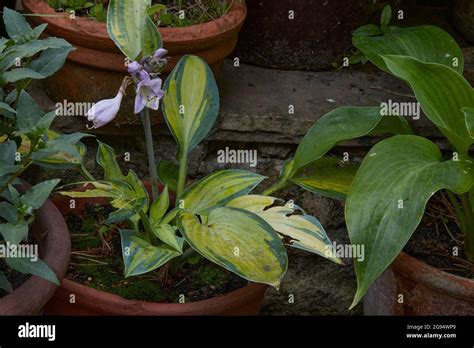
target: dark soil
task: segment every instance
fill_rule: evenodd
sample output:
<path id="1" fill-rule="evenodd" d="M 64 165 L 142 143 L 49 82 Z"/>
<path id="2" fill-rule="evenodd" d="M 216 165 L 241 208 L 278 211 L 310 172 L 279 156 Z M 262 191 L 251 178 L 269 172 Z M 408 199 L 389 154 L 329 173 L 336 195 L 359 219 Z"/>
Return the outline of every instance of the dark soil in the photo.
<path id="1" fill-rule="evenodd" d="M 465 278 L 474 279 L 474 264 L 468 261 L 465 256 L 463 250 L 463 234 L 451 206 L 443 194 L 436 194 L 429 203 L 424 217 L 419 227 L 404 249 L 408 254 L 430 265 L 449 273 L 457 275 Z"/>
<path id="2" fill-rule="evenodd" d="M 72 247 L 73 253 L 70 266 L 66 278 L 99 290 L 115 294 L 127 299 L 138 300 L 161 303 L 178 303 L 185 295 L 185 302 L 198 301 L 220 296 L 241 288 L 246 285 L 247 281 L 213 263 L 198 257 L 193 264 L 187 264 L 174 274 L 170 273 L 166 265 L 160 269 L 141 276 L 132 277 L 125 279 L 124 274 L 119 232 L 120 226 L 104 226 L 103 222 L 109 213 L 107 208 L 89 205 L 83 217 L 72 215 L 67 216 L 66 220 L 72 235 Z"/>

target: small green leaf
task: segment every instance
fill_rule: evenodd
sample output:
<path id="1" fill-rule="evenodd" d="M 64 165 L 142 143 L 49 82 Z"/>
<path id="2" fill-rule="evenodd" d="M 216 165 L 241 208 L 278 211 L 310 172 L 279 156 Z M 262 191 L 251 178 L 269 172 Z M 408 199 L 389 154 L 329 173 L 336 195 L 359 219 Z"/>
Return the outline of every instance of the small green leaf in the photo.
<path id="1" fill-rule="evenodd" d="M 65 47 L 48 49 L 43 52 L 40 57 L 32 62 L 29 66 L 29 68 L 37 72 L 37 73 L 45 78 L 51 76 L 59 70 L 64 64 L 66 59 L 70 52 L 74 50 L 72 46 L 70 47 Z"/>
<path id="2" fill-rule="evenodd" d="M 391 21 L 392 15 L 392 9 L 390 5 L 388 5 L 384 7 L 384 8 L 381 15 L 381 21 L 380 19 L 381 27 L 383 32 L 386 32 L 389 25 Z"/>
<path id="3" fill-rule="evenodd" d="M 104 180 L 123 180 L 124 176 L 116 159 L 116 155 L 114 149 L 106 144 L 99 142 L 99 145 L 97 153 L 97 163 L 103 168 L 104 172 Z"/>
<path id="4" fill-rule="evenodd" d="M 34 70 L 27 68 L 18 68 L 5 72 L 3 75 L 3 80 L 8 83 L 13 83 L 21 80 L 30 79 L 42 79 L 46 77 L 39 73 Z"/>
<path id="5" fill-rule="evenodd" d="M 165 215 L 168 210 L 170 201 L 169 200 L 169 195 L 168 186 L 165 186 L 158 199 L 151 205 L 150 210 L 150 219 L 152 222 L 159 223 Z"/>
<path id="6" fill-rule="evenodd" d="M 22 37 L 28 34 L 32 31 L 31 27 L 25 19 L 20 13 L 10 9 L 7 7 L 3 7 L 3 20 L 5 24 L 5 28 L 7 32 L 9 37 L 13 39 L 17 39 Z"/>
<path id="7" fill-rule="evenodd" d="M 291 181 L 303 188 L 309 191 L 328 197 L 341 200 L 345 199 L 358 168 L 358 166 L 352 163 L 346 163 L 334 157 L 324 157 L 302 169 L 292 177 Z"/>
<path id="8" fill-rule="evenodd" d="M 184 203 L 184 209 L 195 214 L 205 214 L 211 209 L 217 206 L 222 206 L 233 199 L 249 193 L 266 177 L 250 172 L 241 170 L 221 170 L 213 173 L 190 186 L 179 199 Z"/>
<path id="9" fill-rule="evenodd" d="M 15 206 L 8 202 L 0 202 L 0 217 L 6 220 L 7 222 L 11 224 L 15 224 L 18 220 L 18 214 L 17 209 Z"/>
<path id="10" fill-rule="evenodd" d="M 179 167 L 173 163 L 168 161 L 163 160 L 158 163 L 157 169 L 159 180 L 164 184 L 168 186 L 171 190 L 176 192 L 178 183 L 179 171 Z"/>
<path id="11" fill-rule="evenodd" d="M 196 215 L 185 212 L 178 216 L 178 226 L 182 234 L 193 249 L 209 260 L 250 281 L 268 284 L 278 289 L 282 278 L 286 272 L 288 265 L 288 261 L 285 248 L 280 238 L 268 223 L 256 215 L 242 210 L 226 207 L 220 207 L 211 211 L 206 224 L 202 224 Z"/>
<path id="12" fill-rule="evenodd" d="M 27 206 L 32 208 L 37 209 L 41 208 L 50 195 L 54 189 L 59 183 L 61 179 L 56 179 L 52 180 L 46 181 L 36 185 L 27 191 L 21 198 L 21 202 Z"/>
<path id="13" fill-rule="evenodd" d="M 49 281 L 54 284 L 58 286 L 60 285 L 58 278 L 45 262 L 39 259 L 35 261 L 28 258 L 6 258 L 5 260 L 8 266 L 22 273 L 27 274 L 31 274 L 39 277 Z"/>
<path id="14" fill-rule="evenodd" d="M 180 253 L 167 246 L 154 246 L 143 239 L 140 234 L 134 231 L 122 230 L 120 232 L 122 243 L 122 251 L 125 268 L 125 276 L 128 277 L 144 274 L 152 271 L 162 266 L 174 258 L 179 256 Z"/>
<path id="15" fill-rule="evenodd" d="M 165 243 L 176 251 L 182 254 L 183 250 L 184 238 L 180 237 L 176 235 L 177 228 L 168 224 L 157 224 L 152 222 L 153 231 L 157 238 L 161 241 Z"/>
<path id="16" fill-rule="evenodd" d="M 3 237 L 4 240 L 14 245 L 17 245 L 27 237 L 29 229 L 28 224 L 24 221 L 19 221 L 14 224 L 9 223 L 5 224 L 0 224 L 0 233 Z"/>
<path id="17" fill-rule="evenodd" d="M 17 109 L 17 125 L 20 131 L 34 126 L 38 123 L 44 114 L 37 104 L 33 99 L 27 92 L 23 90 L 20 94 Z"/>

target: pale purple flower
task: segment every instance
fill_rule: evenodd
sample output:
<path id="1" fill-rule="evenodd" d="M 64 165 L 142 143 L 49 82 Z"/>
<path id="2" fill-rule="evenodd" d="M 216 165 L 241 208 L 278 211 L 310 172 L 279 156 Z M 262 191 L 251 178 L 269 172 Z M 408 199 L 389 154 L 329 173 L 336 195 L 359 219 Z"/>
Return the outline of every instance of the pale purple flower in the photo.
<path id="1" fill-rule="evenodd" d="M 135 114 L 139 113 L 146 107 L 155 110 L 159 110 L 159 105 L 160 99 L 164 96 L 164 92 L 161 89 L 162 84 L 162 80 L 159 78 L 152 79 L 149 77 L 137 83 L 136 99 L 135 100 Z"/>
<path id="2" fill-rule="evenodd" d="M 140 81 L 147 78 L 149 75 L 144 69 L 142 65 L 136 61 L 134 61 L 128 65 L 128 71 L 132 76 L 132 77 L 137 79 Z"/>
<path id="3" fill-rule="evenodd" d="M 130 77 L 126 77 L 123 81 L 118 93 L 115 98 L 111 99 L 103 100 L 93 105 L 93 106 L 86 114 L 88 121 L 92 122 L 93 125 L 86 128 L 91 129 L 96 129 L 101 127 L 113 121 L 119 112 L 122 100 L 125 94 L 125 90 L 128 85 L 130 81 Z"/>
<path id="4" fill-rule="evenodd" d="M 153 55 L 153 58 L 162 58 L 169 52 L 166 49 L 160 48 L 156 50 Z"/>

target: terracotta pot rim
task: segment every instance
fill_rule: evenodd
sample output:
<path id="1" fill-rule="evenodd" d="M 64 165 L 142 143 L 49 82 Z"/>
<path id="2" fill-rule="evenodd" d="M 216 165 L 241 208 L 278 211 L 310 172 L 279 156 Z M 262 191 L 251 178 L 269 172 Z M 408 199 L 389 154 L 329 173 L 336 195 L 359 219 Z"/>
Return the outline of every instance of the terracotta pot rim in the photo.
<path id="1" fill-rule="evenodd" d="M 474 301 L 474 280 L 448 273 L 425 263 L 411 256 L 404 252 L 401 252 L 391 265 L 392 269 L 415 282 L 422 284 L 434 290 L 448 294 L 453 297 L 470 301 Z"/>
<path id="2" fill-rule="evenodd" d="M 205 41 L 228 32 L 232 32 L 241 26 L 246 17 L 247 11 L 245 2 L 238 0 L 233 3 L 231 9 L 223 16 L 215 20 L 200 24 L 176 28 L 167 27 L 163 28 L 159 28 L 164 43 L 179 44 L 185 44 L 190 42 Z M 59 28 L 65 32 L 83 37 L 86 36 L 96 40 L 112 42 L 107 32 L 106 24 L 90 18 L 77 16 L 73 21 L 67 18 L 56 17 L 35 17 L 52 27 Z M 21 0 L 26 13 L 45 14 L 49 15 L 58 13 L 42 0 Z M 70 42 L 74 45 L 74 39 Z M 31 20 L 35 20 L 34 16 Z M 64 36 L 69 36 L 65 33 Z"/>
<path id="3" fill-rule="evenodd" d="M 250 282 L 245 286 L 222 295 L 203 300 L 193 302 L 179 303 L 159 303 L 136 300 L 126 299 L 120 296 L 104 291 L 95 289 L 86 285 L 71 280 L 64 277 L 61 284 L 61 288 L 72 294 L 81 294 L 81 298 L 98 299 L 102 305 L 111 308 L 132 308 L 137 305 L 148 313 L 173 314 L 179 314 L 184 312 L 182 311 L 197 313 L 203 308 L 226 306 L 229 303 L 235 302 L 239 299 L 244 300 L 254 294 L 269 288 L 267 284 L 255 283 Z M 61 204 L 60 214 L 65 214 L 66 210 L 71 213 L 66 205 L 62 205 L 60 201 L 63 196 L 54 196 L 51 201 L 55 204 Z M 80 198 L 77 200 L 86 200 L 92 203 L 103 204 L 104 200 L 100 198 L 92 199 Z M 71 189 L 77 191 L 83 191 L 88 188 L 83 186 L 79 186 Z M 149 190 L 152 188 L 149 180 L 142 180 Z M 160 192 L 162 187 L 160 184 Z"/>
<path id="4" fill-rule="evenodd" d="M 251 283 L 241 288 L 222 295 L 203 300 L 183 303 L 161 303 L 127 299 L 111 293 L 95 289 L 66 278 L 64 278 L 61 284 L 61 288 L 72 294 L 80 294 L 82 298 L 87 297 L 91 299 L 95 299 L 100 302 L 102 306 L 121 308 L 131 308 L 138 306 L 150 313 L 169 314 L 187 312 L 198 312 L 201 308 L 205 308 L 210 306 L 215 307 L 224 306 L 234 299 L 239 298 L 245 299 L 251 294 L 267 288 L 268 285 L 256 283 Z"/>
<path id="5" fill-rule="evenodd" d="M 70 253 L 70 246 L 69 231 L 62 215 L 56 206 L 48 199 L 43 206 L 36 213 L 35 223 L 33 226 L 33 230 L 40 228 L 46 228 L 47 230 L 44 243 L 44 247 L 41 251 L 42 259 L 54 272 L 60 281 L 64 277 L 69 263 Z M 0 315 L 25 315 L 38 314 L 57 289 L 57 286 L 50 282 L 36 276 L 31 276 L 27 281 L 11 293 L 0 299 Z M 19 188 L 19 192 L 24 192 L 32 186 L 25 184 Z M 45 231 L 37 231 L 33 234 L 44 234 Z"/>

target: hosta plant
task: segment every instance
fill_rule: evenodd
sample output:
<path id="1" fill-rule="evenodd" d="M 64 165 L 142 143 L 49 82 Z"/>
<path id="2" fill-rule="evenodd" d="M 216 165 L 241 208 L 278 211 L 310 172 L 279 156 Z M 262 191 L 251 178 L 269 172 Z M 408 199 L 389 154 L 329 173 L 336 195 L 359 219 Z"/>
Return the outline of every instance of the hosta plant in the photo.
<path id="1" fill-rule="evenodd" d="M 323 228 L 316 218 L 307 214 L 295 204 L 283 202 L 275 197 L 251 193 L 266 178 L 255 173 L 238 169 L 217 171 L 193 183 L 187 180 L 188 155 L 208 134 L 215 122 L 219 111 L 219 95 L 217 86 L 209 66 L 197 56 L 184 56 L 161 87 L 160 72 L 166 63 L 166 52 L 162 48 L 157 29 L 145 14 L 149 12 L 151 1 L 124 1 L 112 0 L 109 7 L 108 28 L 110 36 L 130 61 L 129 68 L 130 76 L 126 78 L 116 98 L 100 102 L 88 115 L 94 127 L 98 127 L 113 119 L 119 108 L 121 97 L 129 83 L 134 83 L 136 98 L 135 111 L 143 121 L 153 188 L 150 195 L 133 170 L 124 175 L 116 161 L 116 155 L 111 147 L 100 142 L 96 161 L 104 170 L 103 180 L 84 182 L 90 187 L 84 192 L 61 192 L 73 198 L 107 197 L 115 210 L 108 218 L 108 223 L 125 222 L 127 227 L 120 230 L 125 277 L 140 275 L 152 271 L 169 263 L 172 269 L 177 269 L 197 254 L 250 281 L 268 284 L 278 288 L 288 266 L 285 244 L 321 255 L 335 262 L 340 263 Z M 149 109 L 159 109 L 160 103 L 167 124 L 179 147 L 178 157 L 179 167 L 165 161 L 156 166 L 150 122 Z M 165 186 L 160 194 L 157 188 L 158 176 Z M 176 199 L 174 205 L 170 197 L 170 191 L 175 191 Z"/>
<path id="2" fill-rule="evenodd" d="M 345 214 L 348 229 L 352 244 L 365 245 L 365 257 L 363 261 L 354 260 L 358 284 L 353 306 L 361 300 L 370 286 L 400 253 L 420 223 L 428 201 L 435 193 L 441 190 L 448 196 L 457 214 L 464 237 L 464 256 L 474 262 L 474 220 L 472 195 L 474 191 L 473 184 L 472 159 L 469 153 L 474 137 L 474 90 L 462 75 L 464 65 L 462 52 L 452 37 L 441 29 L 433 26 L 422 26 L 403 28 L 389 26 L 389 10 L 385 9 L 382 28 L 370 24 L 354 31 L 353 42 L 363 56 L 381 69 L 403 80 L 409 85 L 427 118 L 439 129 L 451 146 L 452 153 L 446 157 L 432 141 L 413 134 L 405 119 L 395 116 L 383 116 L 381 106 L 359 108 L 347 107 L 336 109 L 319 120 L 308 133 L 298 149 L 295 158 L 288 163 L 275 189 L 292 182 L 319 194 L 346 199 Z M 338 142 L 375 133 L 393 133 L 397 135 L 381 141 L 372 148 L 360 165 L 323 157 Z"/>
<path id="3" fill-rule="evenodd" d="M 76 169 L 83 172 L 82 159 L 85 152 L 84 146 L 79 142 L 86 134 L 75 134 L 63 135 L 51 130 L 51 125 L 57 115 L 54 111 L 49 113 L 43 112 L 26 90 L 31 81 L 49 77 L 61 68 L 68 54 L 73 48 L 64 40 L 51 37 L 40 40 L 39 36 L 47 26 L 43 25 L 32 29 L 22 16 L 17 12 L 4 8 L 4 21 L 9 38 L 0 38 L 0 243 L 4 250 L 19 250 L 28 236 L 29 229 L 35 217 L 35 210 L 39 209 L 59 182 L 58 178 L 42 182 L 21 194 L 16 188 L 22 183 L 21 176 L 29 168 L 35 165 L 52 168 Z M 0 261 L 19 272 L 36 275 L 58 284 L 56 276 L 43 261 L 5 253 Z M 0 290 L 11 291 L 11 286 L 4 274 L 0 272 Z"/>

